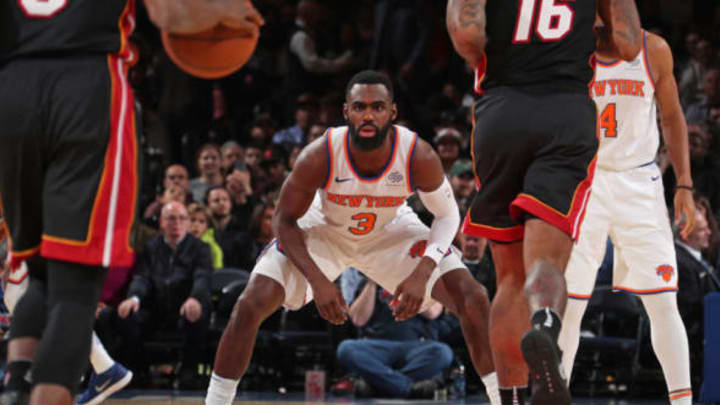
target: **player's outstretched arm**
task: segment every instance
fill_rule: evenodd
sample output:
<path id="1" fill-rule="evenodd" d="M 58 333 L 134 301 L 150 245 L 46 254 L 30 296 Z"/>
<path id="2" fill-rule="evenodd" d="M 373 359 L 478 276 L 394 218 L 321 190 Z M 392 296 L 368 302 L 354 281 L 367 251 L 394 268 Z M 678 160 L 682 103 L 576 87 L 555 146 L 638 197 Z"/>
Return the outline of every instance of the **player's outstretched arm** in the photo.
<path id="1" fill-rule="evenodd" d="M 443 172 L 439 157 L 428 143 L 418 139 L 412 163 L 412 176 L 415 187 L 421 200 L 425 206 L 434 216 L 424 256 L 411 275 L 399 285 L 393 298 L 393 302 L 398 304 L 394 311 L 395 318 L 400 321 L 416 315 L 424 299 L 426 285 L 431 273 L 449 249 L 456 234 L 460 223 L 459 210 L 451 187 Z"/>
<path id="2" fill-rule="evenodd" d="M 325 276 L 309 254 L 303 232 L 298 225 L 298 221 L 308 210 L 318 189 L 323 188 L 328 172 L 329 158 L 327 154 L 326 143 L 328 134 L 313 142 L 304 149 L 299 156 L 292 171 L 284 183 L 280 192 L 279 199 L 272 222 L 274 232 L 285 253 L 305 277 L 313 290 L 314 300 L 320 314 L 323 318 L 334 324 L 340 324 L 346 321 L 349 310 L 339 289 Z"/>
<path id="3" fill-rule="evenodd" d="M 678 185 L 691 188 L 693 184 L 690 166 L 688 132 L 686 121 L 679 99 L 677 86 L 673 72 L 673 59 L 670 47 L 662 37 L 647 32 L 647 51 L 650 70 L 655 82 L 655 96 L 659 109 L 663 138 L 668 150 L 668 154 L 674 170 Z M 687 188 L 678 188 L 675 192 L 674 203 L 675 223 L 679 225 L 683 216 L 687 219 L 681 231 L 682 236 L 686 237 L 694 226 L 695 209 L 692 190 Z"/>
<path id="4" fill-rule="evenodd" d="M 640 51 L 642 44 L 642 32 L 638 12 L 633 0 L 601 0 L 598 4 L 598 12 L 605 26 L 598 28 L 599 42 L 598 47 L 601 52 L 605 54 L 617 55 L 620 58 L 629 61 L 633 60 Z"/>
<path id="5" fill-rule="evenodd" d="M 207 30 L 219 24 L 223 24 L 233 28 L 237 28 L 250 32 L 257 37 L 259 33 L 259 27 L 264 24 L 263 18 L 253 5 L 250 0 L 144 0 L 151 20 L 162 30 L 178 33 L 192 33 Z"/>
<path id="6" fill-rule="evenodd" d="M 476 67 L 480 61 L 485 50 L 486 38 L 486 21 L 485 6 L 486 0 L 449 0 L 447 5 L 446 24 L 451 40 L 455 49 L 466 61 L 471 67 Z"/>

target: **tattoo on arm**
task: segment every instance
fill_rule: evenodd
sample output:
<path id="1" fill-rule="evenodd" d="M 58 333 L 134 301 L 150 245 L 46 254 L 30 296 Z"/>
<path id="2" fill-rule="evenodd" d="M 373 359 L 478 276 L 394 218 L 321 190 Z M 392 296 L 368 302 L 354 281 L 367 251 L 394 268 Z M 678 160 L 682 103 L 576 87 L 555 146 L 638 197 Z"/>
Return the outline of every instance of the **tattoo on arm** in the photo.
<path id="1" fill-rule="evenodd" d="M 631 43 L 636 43 L 638 40 L 635 30 L 632 29 L 635 23 L 637 17 L 635 16 L 636 12 L 634 3 L 630 0 L 612 0 L 611 5 L 611 9 L 614 20 L 613 28 L 617 34 L 626 40 Z"/>
<path id="2" fill-rule="evenodd" d="M 464 29 L 472 25 L 473 25 L 480 29 L 484 29 L 485 25 L 485 7 L 482 0 L 464 0 L 462 3 L 459 15 L 459 22 Z"/>

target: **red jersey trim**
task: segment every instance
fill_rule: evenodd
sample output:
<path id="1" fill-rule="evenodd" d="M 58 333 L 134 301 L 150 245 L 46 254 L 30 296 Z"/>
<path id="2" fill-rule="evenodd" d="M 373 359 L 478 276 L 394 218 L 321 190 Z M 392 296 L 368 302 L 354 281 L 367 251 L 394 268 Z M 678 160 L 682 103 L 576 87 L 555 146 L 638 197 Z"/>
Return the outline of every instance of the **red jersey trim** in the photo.
<path id="1" fill-rule="evenodd" d="M 472 222 L 469 211 L 465 218 L 463 225 L 462 232 L 467 235 L 483 238 L 487 238 L 492 241 L 509 242 L 514 242 L 522 240 L 524 236 L 524 226 L 522 225 L 506 228 L 502 228 L 485 225 Z"/>

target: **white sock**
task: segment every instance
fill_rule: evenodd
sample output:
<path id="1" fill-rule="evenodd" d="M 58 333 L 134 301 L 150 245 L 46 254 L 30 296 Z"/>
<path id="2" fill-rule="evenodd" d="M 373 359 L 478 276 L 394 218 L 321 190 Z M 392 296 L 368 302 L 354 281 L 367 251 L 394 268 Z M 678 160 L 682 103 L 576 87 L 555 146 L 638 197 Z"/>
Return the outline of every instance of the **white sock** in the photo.
<path id="1" fill-rule="evenodd" d="M 655 353 L 662 368 L 672 404 L 691 404 L 691 387 L 689 353 L 689 349 L 686 329 L 678 311 L 676 293 L 662 293 L 653 295 L 645 295 L 640 297 L 650 320 L 651 328 L 651 342 Z M 690 397 L 686 393 L 690 391 Z"/>
<path id="2" fill-rule="evenodd" d="M 238 385 L 240 380 L 237 380 L 225 378 L 219 376 L 213 372 L 211 376 L 210 382 L 205 400 L 205 405 L 230 405 L 235 397 Z"/>
<path id="3" fill-rule="evenodd" d="M 569 386 L 571 377 L 574 361 L 579 345 L 581 322 L 589 301 L 570 298 L 569 297 L 563 317 L 562 327 L 558 339 L 558 344 L 563 353 L 561 361 L 563 369 Z"/>
<path id="4" fill-rule="evenodd" d="M 113 366 L 115 362 L 109 355 L 105 349 L 102 343 L 99 339 L 93 330 L 92 339 L 92 343 L 90 355 L 90 362 L 96 374 L 100 374 L 108 370 Z"/>
<path id="5" fill-rule="evenodd" d="M 495 371 L 480 377 L 482 381 L 485 386 L 487 395 L 488 395 L 491 405 L 501 405 L 501 399 L 500 397 L 498 379 Z"/>

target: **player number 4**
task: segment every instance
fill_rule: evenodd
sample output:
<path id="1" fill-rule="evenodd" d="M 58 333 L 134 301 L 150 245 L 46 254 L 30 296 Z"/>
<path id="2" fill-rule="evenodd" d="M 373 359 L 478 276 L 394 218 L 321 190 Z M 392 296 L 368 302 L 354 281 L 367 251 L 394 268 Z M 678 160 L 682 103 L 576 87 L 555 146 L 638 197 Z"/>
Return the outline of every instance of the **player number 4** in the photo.
<path id="1" fill-rule="evenodd" d="M 554 42 L 563 39 L 571 30 L 574 17 L 574 9 L 566 4 L 561 3 L 557 0 L 519 0 L 519 6 L 517 19 L 513 37 L 513 43 L 520 44 L 530 42 L 535 11 L 538 2 L 540 3 L 535 24 L 535 31 L 542 42 Z"/>
<path id="2" fill-rule="evenodd" d="M 34 18 L 51 18 L 67 6 L 68 0 L 18 0 L 18 4 L 26 16 Z"/>
<path id="3" fill-rule="evenodd" d="M 611 138 L 617 137 L 616 103 L 609 103 L 602 112 L 599 117 L 600 128 L 605 129 L 604 136 Z"/>

